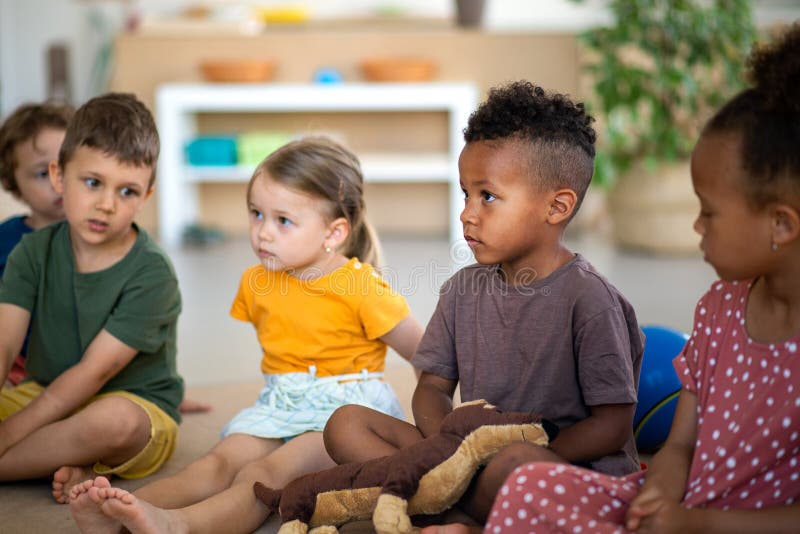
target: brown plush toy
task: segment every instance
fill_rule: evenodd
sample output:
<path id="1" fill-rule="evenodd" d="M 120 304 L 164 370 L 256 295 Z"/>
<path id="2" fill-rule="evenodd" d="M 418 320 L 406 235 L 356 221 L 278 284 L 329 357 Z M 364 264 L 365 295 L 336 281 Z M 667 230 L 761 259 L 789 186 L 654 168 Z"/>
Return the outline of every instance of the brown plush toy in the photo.
<path id="1" fill-rule="evenodd" d="M 278 511 L 283 522 L 278 534 L 305 534 L 311 527 L 314 533 L 337 532 L 336 526 L 349 521 L 372 518 L 375 530 L 380 534 L 413 532 L 409 515 L 440 513 L 451 507 L 462 496 L 479 467 L 486 464 L 499 450 L 514 442 L 531 442 L 545 447 L 557 432 L 556 426 L 534 414 L 514 412 L 504 413 L 482 400 L 460 405 L 443 420 L 440 432 L 394 454 L 362 463 L 345 464 L 298 478 L 281 490 L 270 489 L 258 482 L 254 485 L 255 495 L 273 511 Z"/>

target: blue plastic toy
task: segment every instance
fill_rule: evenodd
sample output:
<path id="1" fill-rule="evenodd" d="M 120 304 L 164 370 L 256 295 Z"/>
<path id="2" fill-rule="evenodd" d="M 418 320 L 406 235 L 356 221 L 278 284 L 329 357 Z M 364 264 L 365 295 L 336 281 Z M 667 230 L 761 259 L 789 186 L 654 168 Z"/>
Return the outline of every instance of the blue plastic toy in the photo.
<path id="1" fill-rule="evenodd" d="M 216 135 L 199 136 L 188 143 L 185 147 L 186 160 L 192 165 L 196 165 L 205 166 L 209 165 L 216 166 L 226 166 L 235 165 L 237 162 L 236 138 L 234 136 Z"/>
<path id="2" fill-rule="evenodd" d="M 646 339 L 639 384 L 638 401 L 634 417 L 634 435 L 638 450 L 646 452 L 652 452 L 659 448 L 667 438 L 673 419 L 681 386 L 672 364 L 672 359 L 680 353 L 689 337 L 685 333 L 658 325 L 642 326 Z"/>
<path id="3" fill-rule="evenodd" d="M 340 83 L 344 80 L 341 72 L 336 69 L 329 67 L 323 67 L 316 70 L 313 77 L 314 82 L 322 84 Z"/>

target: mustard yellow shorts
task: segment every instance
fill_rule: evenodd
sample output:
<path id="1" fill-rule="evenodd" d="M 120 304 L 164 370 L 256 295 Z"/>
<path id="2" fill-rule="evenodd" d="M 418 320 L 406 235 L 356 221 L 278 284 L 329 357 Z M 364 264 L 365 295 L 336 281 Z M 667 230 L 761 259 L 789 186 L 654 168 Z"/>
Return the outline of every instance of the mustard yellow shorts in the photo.
<path id="1" fill-rule="evenodd" d="M 155 404 L 143 398 L 125 391 L 113 391 L 94 396 L 75 412 L 77 413 L 91 403 L 108 396 L 117 396 L 125 398 L 139 406 L 148 414 L 151 427 L 150 439 L 143 449 L 132 458 L 122 464 L 113 467 L 98 463 L 93 466 L 94 473 L 101 475 L 115 475 L 128 479 L 138 479 L 154 473 L 170 458 L 175 448 L 177 436 L 177 423 Z M 19 411 L 41 394 L 44 388 L 36 382 L 29 381 L 22 383 L 15 387 L 7 387 L 0 389 L 0 421 Z"/>

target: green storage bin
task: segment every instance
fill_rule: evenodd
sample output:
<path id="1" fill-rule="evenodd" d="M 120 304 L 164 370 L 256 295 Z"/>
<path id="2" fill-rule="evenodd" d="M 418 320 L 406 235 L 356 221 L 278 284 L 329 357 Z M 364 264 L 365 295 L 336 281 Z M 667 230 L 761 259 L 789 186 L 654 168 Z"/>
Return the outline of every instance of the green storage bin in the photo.
<path id="1" fill-rule="evenodd" d="M 285 144 L 294 139 L 294 136 L 285 132 L 276 132 L 262 131 L 260 132 L 249 132 L 240 134 L 237 138 L 237 159 L 240 164 L 244 165 L 255 166 L 262 162 L 267 156 Z"/>

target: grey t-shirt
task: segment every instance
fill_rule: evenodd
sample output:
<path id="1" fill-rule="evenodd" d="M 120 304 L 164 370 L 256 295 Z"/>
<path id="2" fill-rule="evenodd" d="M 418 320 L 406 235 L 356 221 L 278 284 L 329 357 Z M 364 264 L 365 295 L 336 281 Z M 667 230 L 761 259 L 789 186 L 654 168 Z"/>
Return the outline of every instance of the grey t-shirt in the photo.
<path id="1" fill-rule="evenodd" d="M 562 429 L 590 416 L 589 405 L 636 403 L 644 340 L 632 307 L 622 295 L 581 256 L 576 254 L 575 258 L 545 278 L 530 285 L 507 285 L 498 266 L 472 265 L 461 270 L 443 285 L 437 307 L 412 362 L 422 370 L 447 379 L 458 380 L 462 401 L 485 399 L 506 411 L 531 411 L 540 413 Z M 626 474 L 641 468 L 632 436 L 621 451 L 591 462 L 590 468 L 610 474 Z"/>

